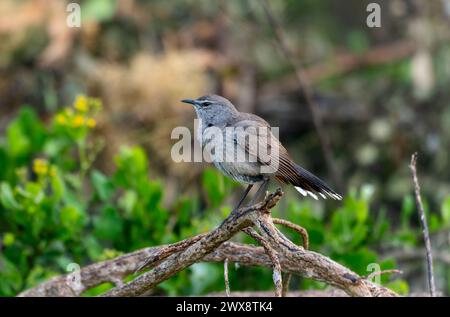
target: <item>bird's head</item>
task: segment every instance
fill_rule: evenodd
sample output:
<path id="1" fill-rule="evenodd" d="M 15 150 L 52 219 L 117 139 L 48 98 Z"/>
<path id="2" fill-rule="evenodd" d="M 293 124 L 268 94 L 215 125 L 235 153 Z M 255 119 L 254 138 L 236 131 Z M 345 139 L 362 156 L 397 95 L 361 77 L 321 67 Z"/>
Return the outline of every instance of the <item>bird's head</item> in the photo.
<path id="1" fill-rule="evenodd" d="M 238 112 L 234 106 L 230 101 L 223 97 L 216 95 L 207 95 L 194 99 L 184 99 L 180 101 L 193 105 L 199 119 L 203 120 L 207 124 L 219 125 L 220 124 L 225 123 L 235 115 L 238 113 Z"/>

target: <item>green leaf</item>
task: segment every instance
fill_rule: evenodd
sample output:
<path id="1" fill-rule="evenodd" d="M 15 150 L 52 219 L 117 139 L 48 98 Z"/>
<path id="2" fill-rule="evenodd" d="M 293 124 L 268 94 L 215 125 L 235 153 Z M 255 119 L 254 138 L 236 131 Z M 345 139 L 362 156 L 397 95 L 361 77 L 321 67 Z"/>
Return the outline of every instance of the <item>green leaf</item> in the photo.
<path id="1" fill-rule="evenodd" d="M 402 209 L 401 220 L 401 224 L 403 228 L 408 228 L 411 215 L 414 212 L 415 208 L 415 203 L 414 198 L 410 195 L 408 195 L 403 198 Z"/>
<path id="2" fill-rule="evenodd" d="M 61 172 L 56 172 L 56 175 L 52 176 L 51 181 L 52 188 L 54 193 L 53 197 L 55 201 L 60 201 L 63 196 L 64 196 L 66 188 L 64 181 L 61 176 L 60 173 Z"/>
<path id="3" fill-rule="evenodd" d="M 357 224 L 353 229 L 353 236 L 351 241 L 351 245 L 352 247 L 356 247 L 363 243 L 368 233 L 368 226 L 364 224 Z"/>
<path id="4" fill-rule="evenodd" d="M 94 227 L 96 236 L 101 239 L 116 241 L 122 234 L 123 228 L 123 221 L 118 212 L 118 210 L 111 206 L 106 206 L 102 211 L 101 215 L 96 217 L 94 221 Z"/>
<path id="5" fill-rule="evenodd" d="M 159 208 L 159 205 L 162 199 L 163 195 L 163 188 L 160 182 L 158 181 L 149 181 L 146 186 L 147 188 L 146 193 L 147 203 L 145 204 L 145 208 L 150 212 L 158 212 Z"/>
<path id="6" fill-rule="evenodd" d="M 6 132 L 7 138 L 8 151 L 9 155 L 15 158 L 23 158 L 31 154 L 41 148 L 45 137 L 45 131 L 35 112 L 30 108 L 27 107 L 22 109 L 18 116 L 8 127 Z"/>
<path id="7" fill-rule="evenodd" d="M 3 244 L 6 248 L 7 247 L 13 244 L 15 240 L 15 238 L 14 234 L 10 232 L 6 232 L 3 236 Z"/>
<path id="8" fill-rule="evenodd" d="M 8 150 L 10 157 L 19 157 L 24 156 L 29 153 L 31 146 L 31 141 L 23 131 L 19 121 L 15 121 L 10 124 L 7 130 Z"/>
<path id="9" fill-rule="evenodd" d="M 392 290 L 396 292 L 400 295 L 408 295 L 409 293 L 409 286 L 407 282 L 401 279 L 396 279 L 398 280 L 395 280 L 386 284 L 385 286 Z"/>
<path id="10" fill-rule="evenodd" d="M 135 208 L 136 204 L 138 201 L 138 196 L 135 191 L 131 190 L 127 190 L 120 198 L 118 203 L 119 207 L 123 209 L 127 215 L 131 216 L 134 208 Z"/>
<path id="11" fill-rule="evenodd" d="M 444 200 L 444 201 L 441 208 L 441 213 L 443 221 L 446 226 L 449 226 L 450 224 L 450 196 Z"/>
<path id="12" fill-rule="evenodd" d="M 92 20 L 100 22 L 106 21 L 112 18 L 116 10 L 116 0 L 98 0 L 94 1 L 90 1 L 84 2 L 81 7 L 82 19 L 85 20 Z"/>
<path id="13" fill-rule="evenodd" d="M 114 191 L 114 187 L 110 180 L 102 173 L 98 170 L 94 170 L 91 175 L 91 180 L 95 190 L 98 193 L 99 197 L 102 201 L 106 201 L 110 199 L 111 196 Z"/>
<path id="14" fill-rule="evenodd" d="M 45 281 L 58 274 L 57 272 L 50 271 L 39 265 L 35 265 L 31 270 L 27 276 L 25 283 L 27 288 L 31 287 Z"/>
<path id="15" fill-rule="evenodd" d="M 0 253 L 0 293 L 8 296 L 12 296 L 16 295 L 17 291 L 19 291 L 22 283 L 22 277 L 16 265 L 7 258 Z"/>
<path id="16" fill-rule="evenodd" d="M 439 218 L 436 214 L 429 214 L 429 228 L 430 232 L 434 232 L 438 231 L 441 227 L 441 222 Z"/>
<path id="17" fill-rule="evenodd" d="M 349 252 L 341 255 L 341 259 L 344 265 L 347 265 L 351 269 L 361 275 L 365 275 L 368 273 L 367 268 L 369 264 L 377 262 L 377 257 L 375 253 L 371 251 L 366 248 L 362 248 L 361 250 Z"/>
<path id="18" fill-rule="evenodd" d="M 104 293 L 113 288 L 114 288 L 115 285 L 113 283 L 107 282 L 108 283 L 103 283 L 89 289 L 81 295 L 84 297 L 94 297 Z"/>
<path id="19" fill-rule="evenodd" d="M 223 179 L 223 175 L 216 171 L 210 168 L 208 168 L 203 172 L 202 181 L 203 188 L 207 194 L 208 201 L 210 202 L 212 208 L 218 206 L 223 201 L 225 192 Z"/>
<path id="20" fill-rule="evenodd" d="M 16 200 L 13 193 L 11 186 L 7 183 L 3 182 L 0 186 L 0 200 L 2 204 L 6 209 L 17 210 L 22 208 L 22 207 Z"/>
<path id="21" fill-rule="evenodd" d="M 60 219 L 63 226 L 69 229 L 73 232 L 80 230 L 85 222 L 85 214 L 74 206 L 67 206 L 62 209 L 60 213 Z"/>
<path id="22" fill-rule="evenodd" d="M 94 236 L 90 235 L 83 239 L 82 240 L 83 245 L 86 250 L 88 255 L 91 260 L 97 260 L 100 255 L 101 255 L 103 251 L 102 247 L 98 241 Z"/>
<path id="23" fill-rule="evenodd" d="M 139 192 L 145 191 L 145 185 L 148 181 L 148 160 L 144 150 L 139 147 L 135 147 L 131 148 L 127 147 L 122 147 L 119 154 L 115 158 L 117 169 L 114 175 L 114 180 L 117 185 L 122 187 L 135 189 Z"/>

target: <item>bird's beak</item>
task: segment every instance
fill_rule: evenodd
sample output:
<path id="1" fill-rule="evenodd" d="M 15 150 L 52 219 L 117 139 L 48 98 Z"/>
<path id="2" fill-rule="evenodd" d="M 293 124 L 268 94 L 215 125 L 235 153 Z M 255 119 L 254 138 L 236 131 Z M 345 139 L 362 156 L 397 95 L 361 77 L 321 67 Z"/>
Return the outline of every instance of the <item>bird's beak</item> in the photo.
<path id="1" fill-rule="evenodd" d="M 195 106 L 196 104 L 197 106 L 197 104 L 196 100 L 190 99 L 185 99 L 181 100 L 181 102 L 191 104 Z"/>

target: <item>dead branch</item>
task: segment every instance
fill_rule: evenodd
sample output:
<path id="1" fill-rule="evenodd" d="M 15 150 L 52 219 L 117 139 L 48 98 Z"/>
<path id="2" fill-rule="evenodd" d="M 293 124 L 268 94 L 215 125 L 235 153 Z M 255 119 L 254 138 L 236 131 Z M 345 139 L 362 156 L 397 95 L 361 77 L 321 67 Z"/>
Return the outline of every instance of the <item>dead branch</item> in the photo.
<path id="1" fill-rule="evenodd" d="M 306 229 L 300 226 L 290 222 L 284 219 L 274 218 L 272 218 L 273 223 L 283 225 L 289 228 L 290 228 L 298 233 L 302 236 L 303 244 L 304 249 L 309 249 L 309 238 Z"/>
<path id="2" fill-rule="evenodd" d="M 282 276 L 281 265 L 277 254 L 275 250 L 271 246 L 268 241 L 267 241 L 252 228 L 244 228 L 243 231 L 261 244 L 273 264 L 273 279 L 275 287 L 275 297 L 282 297 L 282 287 L 283 289 L 282 280 Z"/>
<path id="3" fill-rule="evenodd" d="M 370 274 L 365 277 L 366 279 L 370 280 L 376 276 L 378 276 L 386 274 L 402 274 L 404 273 L 400 270 L 396 269 L 386 269 L 388 270 L 376 271 Z"/>
<path id="4" fill-rule="evenodd" d="M 222 263 L 226 260 L 243 265 L 273 267 L 275 262 L 267 255 L 265 248 L 229 242 L 228 240 L 243 229 L 252 227 L 268 246 L 276 252 L 280 267 L 283 272 L 317 280 L 340 289 L 352 296 L 398 296 L 394 292 L 371 282 L 325 256 L 296 245 L 287 239 L 275 226 L 270 215 L 270 209 L 274 207 L 282 196 L 282 192 L 279 190 L 269 195 L 261 202 L 253 206 L 240 209 L 238 213 L 229 215 L 221 226 L 210 232 L 171 245 L 147 248 L 124 255 L 112 260 L 92 264 L 70 274 L 56 277 L 20 294 L 19 296 L 79 296 L 86 290 L 106 282 L 113 282 L 116 286 L 103 296 L 138 296 L 145 293 L 173 275 L 196 262 L 218 262 Z M 153 268 L 123 285 L 123 279 L 136 271 L 144 263 Z M 79 277 L 73 280 L 73 274 Z"/>
<path id="5" fill-rule="evenodd" d="M 433 268 L 433 262 L 431 245 L 428 227 L 422 202 L 420 192 L 420 187 L 417 175 L 416 165 L 417 161 L 417 152 L 412 155 L 410 164 L 409 166 L 411 170 L 415 189 L 415 193 L 417 206 L 420 220 L 422 226 L 426 252 L 427 268 L 427 275 L 430 292 L 431 297 L 435 297 L 436 293 L 434 277 Z"/>
<path id="6" fill-rule="evenodd" d="M 194 237 L 163 247 L 154 254 L 148 257 L 146 261 L 135 271 L 137 272 L 142 271 L 142 270 L 163 260 L 169 256 L 186 248 L 203 238 L 207 234 L 201 234 Z"/>
<path id="7" fill-rule="evenodd" d="M 230 289 L 229 282 L 228 265 L 228 259 L 225 259 L 224 264 L 224 275 L 225 289 L 227 297 L 230 297 Z"/>
<path id="8" fill-rule="evenodd" d="M 284 282 L 283 285 L 282 293 L 282 297 L 287 297 L 289 292 L 289 286 L 292 275 L 290 273 L 286 273 L 283 278 Z"/>

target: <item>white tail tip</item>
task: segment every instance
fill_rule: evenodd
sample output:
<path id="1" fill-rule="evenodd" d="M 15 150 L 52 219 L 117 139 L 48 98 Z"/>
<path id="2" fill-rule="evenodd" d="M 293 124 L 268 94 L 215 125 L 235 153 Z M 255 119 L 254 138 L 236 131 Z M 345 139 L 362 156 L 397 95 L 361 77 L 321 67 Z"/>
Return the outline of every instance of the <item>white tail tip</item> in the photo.
<path id="1" fill-rule="evenodd" d="M 308 195 L 315 199 L 316 200 L 318 200 L 318 198 L 317 194 L 313 193 L 298 186 L 293 187 L 301 194 L 306 197 Z M 342 196 L 338 194 L 333 193 L 326 191 L 325 190 L 325 194 L 321 192 L 318 192 L 318 193 L 323 199 L 327 199 L 327 195 L 331 198 L 337 200 L 342 200 Z"/>

